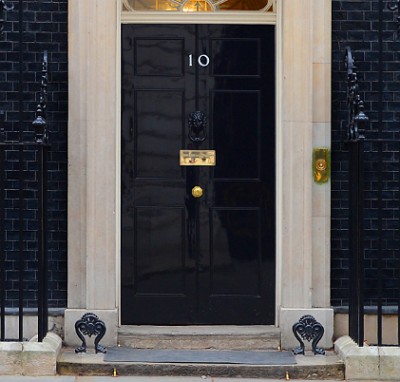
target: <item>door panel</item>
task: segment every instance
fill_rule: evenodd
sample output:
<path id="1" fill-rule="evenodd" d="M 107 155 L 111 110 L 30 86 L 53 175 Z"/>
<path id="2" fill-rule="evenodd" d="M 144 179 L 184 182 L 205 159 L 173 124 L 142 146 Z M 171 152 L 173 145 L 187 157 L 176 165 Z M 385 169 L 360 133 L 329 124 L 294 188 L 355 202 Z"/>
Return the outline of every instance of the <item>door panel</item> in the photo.
<path id="1" fill-rule="evenodd" d="M 136 119 L 135 123 L 136 129 L 135 133 L 136 141 L 135 160 L 136 166 L 135 170 L 136 178 L 147 179 L 182 179 L 182 169 L 176 164 L 176 154 L 181 149 L 184 135 L 185 120 L 184 109 L 184 90 L 154 89 L 140 89 L 135 92 L 135 104 L 134 115 Z M 163 121 L 162 125 L 158 121 Z"/>
<path id="2" fill-rule="evenodd" d="M 145 75 L 150 76 L 184 76 L 184 40 L 181 38 L 160 38 L 135 38 L 135 72 L 136 76 L 141 76 Z"/>
<path id="3" fill-rule="evenodd" d="M 259 76 L 260 72 L 260 58 L 259 54 L 260 46 L 260 39 L 230 39 L 227 38 L 223 39 L 211 39 L 211 49 L 212 55 L 211 76 Z"/>
<path id="4" fill-rule="evenodd" d="M 273 324 L 275 313 L 275 179 L 274 26 L 204 25 L 123 25 L 122 74 L 122 287 L 122 324 Z M 183 149 L 216 150 L 216 167 L 179 166 L 179 151 Z M 192 142 L 189 138 L 188 115 L 197 110 L 203 112 L 207 119 L 205 141 Z M 192 196 L 192 188 L 196 186 L 203 188 L 203 194 L 199 199 Z"/>
<path id="5" fill-rule="evenodd" d="M 136 208 L 136 251 L 135 278 L 138 282 L 134 282 L 135 287 L 135 292 L 137 296 L 144 295 L 178 295 L 183 296 L 185 292 L 185 284 L 184 280 L 185 268 L 185 245 L 184 241 L 185 223 L 185 213 L 183 207 L 169 208 L 160 206 Z"/>
<path id="6" fill-rule="evenodd" d="M 186 129 L 186 107 L 194 108 L 195 84 L 188 86 L 186 82 L 195 72 L 188 73 L 182 65 L 187 54 L 185 43 L 194 44 L 195 27 L 125 25 L 123 29 L 122 50 L 122 183 L 121 289 L 122 323 L 127 324 L 158 324 L 162 321 L 172 324 L 184 324 L 191 321 L 196 306 L 195 275 L 195 259 L 188 242 L 188 222 L 190 215 L 186 206 L 186 187 L 184 170 L 177 159 L 177 154 L 185 143 Z"/>
<path id="7" fill-rule="evenodd" d="M 213 129 L 214 147 L 217 153 L 223 153 L 223 155 L 218 155 L 218 165 L 214 170 L 214 180 L 219 179 L 231 180 L 242 179 L 259 179 L 259 122 L 260 91 L 215 90 L 210 92 L 212 123 Z M 243 158 L 246 158 L 246 166 L 243 165 Z"/>
<path id="8" fill-rule="evenodd" d="M 210 293 L 212 297 L 231 296 L 246 296 L 260 297 L 260 274 L 259 270 L 261 265 L 260 249 L 259 242 L 260 232 L 259 209 L 223 208 L 211 208 L 210 231 L 211 240 L 210 251 L 210 263 L 211 289 Z"/>

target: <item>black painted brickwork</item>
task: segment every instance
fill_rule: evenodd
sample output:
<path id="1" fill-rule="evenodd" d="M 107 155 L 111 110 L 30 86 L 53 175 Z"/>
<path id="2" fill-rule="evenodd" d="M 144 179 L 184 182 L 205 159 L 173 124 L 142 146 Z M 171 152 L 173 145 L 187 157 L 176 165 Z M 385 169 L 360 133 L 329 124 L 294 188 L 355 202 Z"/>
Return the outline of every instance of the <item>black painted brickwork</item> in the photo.
<path id="1" fill-rule="evenodd" d="M 342 142 L 347 119 L 346 94 L 346 76 L 343 63 L 344 48 L 348 45 L 352 48 L 357 64 L 362 97 L 365 101 L 367 113 L 371 121 L 366 138 L 377 137 L 379 129 L 378 96 L 378 13 L 380 2 L 376 0 L 358 0 L 348 1 L 332 0 L 333 17 L 332 30 L 332 249 L 332 305 L 347 305 L 348 269 L 348 173 L 347 152 Z M 52 146 L 50 156 L 50 286 L 50 306 L 66 307 L 66 254 L 67 118 L 67 0 L 25 0 L 24 18 L 26 31 L 24 35 L 25 63 L 25 129 L 28 137 L 36 106 L 35 94 L 39 89 L 39 73 L 43 50 L 48 49 L 50 65 L 49 108 L 48 119 Z M 6 15 L 5 35 L 0 44 L 0 110 L 6 110 L 7 139 L 16 139 L 17 126 L 12 122 L 18 120 L 18 73 L 18 34 L 18 1 L 8 1 L 15 4 L 16 9 Z M 398 138 L 400 115 L 400 42 L 395 41 L 396 13 L 384 9 L 384 59 L 385 63 L 382 126 L 386 137 Z M 387 304 L 393 302 L 395 293 L 396 267 L 398 228 L 397 217 L 398 211 L 397 178 L 398 146 L 388 145 L 384 147 L 386 165 L 384 202 L 385 230 L 384 250 L 385 262 L 385 297 Z M 367 252 L 367 301 L 374 305 L 376 293 L 375 287 L 377 231 L 376 192 L 376 177 L 377 147 L 367 146 L 366 163 L 366 185 L 369 189 L 366 214 L 367 242 L 371 250 Z M 8 231 L 7 274 L 7 288 L 14 291 L 7 295 L 7 306 L 16 306 L 17 273 L 18 267 L 16 248 L 18 237 L 17 211 L 15 201 L 10 192 L 7 226 Z M 26 255 L 28 262 L 25 273 L 30 281 L 24 286 L 28 289 L 26 305 L 35 307 L 36 273 L 30 269 L 35 269 L 34 222 L 34 209 L 26 215 L 27 235 L 32 237 L 32 245 L 28 245 Z"/>
<path id="2" fill-rule="evenodd" d="M 47 117 L 51 147 L 49 157 L 49 275 L 49 307 L 65 307 L 67 300 L 67 236 L 67 80 L 68 76 L 67 37 L 67 0 L 24 0 L 24 130 L 24 140 L 33 140 L 31 124 L 35 117 L 35 112 L 40 89 L 41 69 L 44 49 L 49 51 L 49 92 Z M 19 120 L 18 94 L 19 86 L 18 80 L 19 60 L 18 51 L 19 31 L 19 22 L 18 1 L 7 0 L 7 5 L 14 4 L 15 10 L 6 13 L 5 33 L 0 43 L 0 110 L 4 110 L 6 115 L 5 127 L 7 140 L 18 140 Z M 33 307 L 37 305 L 37 270 L 36 252 L 37 248 L 36 235 L 37 226 L 36 215 L 37 210 L 36 173 L 37 164 L 34 151 L 28 151 L 24 157 L 25 200 L 24 205 L 24 237 L 27 241 L 24 249 L 25 307 Z M 18 152 L 8 151 L 6 157 L 6 286 L 7 291 L 6 305 L 10 307 L 18 307 L 18 242 L 19 238 L 18 209 Z"/>
<path id="3" fill-rule="evenodd" d="M 398 291 L 397 287 L 399 246 L 399 126 L 400 116 L 400 41 L 397 37 L 397 13 L 387 9 L 387 4 L 392 2 L 384 0 L 361 0 L 345 1 L 333 0 L 332 49 L 332 240 L 332 306 L 348 305 L 348 246 L 348 155 L 343 141 L 348 117 L 348 109 L 346 103 L 346 72 L 343 62 L 345 46 L 350 46 L 356 61 L 361 97 L 365 102 L 365 112 L 372 122 L 367 126 L 366 139 L 396 139 L 396 143 L 383 143 L 381 147 L 376 143 L 366 143 L 365 166 L 365 238 L 366 254 L 365 267 L 366 305 L 377 305 L 377 277 L 379 238 L 381 239 L 383 262 L 383 305 L 392 305 L 397 303 Z M 383 7 L 383 41 L 382 104 L 379 103 L 379 6 Z M 382 157 L 382 234 L 378 229 L 379 161 Z"/>

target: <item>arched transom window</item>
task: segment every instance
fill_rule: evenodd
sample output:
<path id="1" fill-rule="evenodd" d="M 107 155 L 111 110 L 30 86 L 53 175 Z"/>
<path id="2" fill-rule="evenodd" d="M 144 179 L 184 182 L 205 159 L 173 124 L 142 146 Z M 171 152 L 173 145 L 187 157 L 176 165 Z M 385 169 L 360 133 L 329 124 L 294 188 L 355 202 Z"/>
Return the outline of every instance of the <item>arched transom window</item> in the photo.
<path id="1" fill-rule="evenodd" d="M 123 0 L 124 11 L 167 11 L 190 12 L 204 12 L 227 11 L 255 11 L 276 13 L 276 0 Z"/>

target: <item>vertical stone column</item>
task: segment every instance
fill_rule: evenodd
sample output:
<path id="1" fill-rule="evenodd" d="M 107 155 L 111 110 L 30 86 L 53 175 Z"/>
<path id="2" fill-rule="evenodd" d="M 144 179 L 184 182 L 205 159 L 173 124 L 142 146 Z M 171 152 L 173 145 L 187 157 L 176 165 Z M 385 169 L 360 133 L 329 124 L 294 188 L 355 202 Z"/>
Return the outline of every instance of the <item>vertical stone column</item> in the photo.
<path id="1" fill-rule="evenodd" d="M 283 126 L 282 143 L 283 147 L 281 159 L 283 195 L 283 244 L 282 248 L 283 265 L 282 307 L 311 308 L 312 290 L 312 277 L 311 260 L 312 242 L 311 219 L 312 185 L 312 74 L 312 49 L 313 45 L 312 34 L 313 19 L 312 14 L 313 6 L 311 0 L 285 0 L 283 4 Z"/>
<path id="2" fill-rule="evenodd" d="M 282 5 L 283 63 L 283 121 L 279 163 L 282 189 L 282 228 L 281 240 L 282 256 L 280 325 L 282 333 L 282 348 L 290 348 L 298 345 L 292 332 L 292 326 L 303 314 L 311 314 L 325 326 L 326 333 L 320 345 L 331 348 L 333 331 L 333 310 L 329 309 L 330 249 L 330 185 L 316 186 L 313 181 L 313 147 L 330 147 L 330 66 L 330 29 L 331 31 L 330 0 L 285 0 Z"/>
<path id="3" fill-rule="evenodd" d="M 324 148 L 331 149 L 331 36 L 332 4 L 331 0 L 313 0 L 314 6 L 313 15 L 313 81 L 312 130 L 313 148 Z M 320 184 L 313 182 L 313 203 L 312 218 L 313 222 L 312 253 L 313 268 L 312 281 L 313 289 L 312 306 L 319 308 L 331 307 L 330 296 L 330 254 L 331 180 L 326 183 Z"/>
<path id="4" fill-rule="evenodd" d="M 116 307 L 116 170 L 117 88 L 117 33 L 119 26 L 118 1 L 102 0 L 69 0 L 69 119 L 68 238 L 68 308 L 65 314 L 65 330 L 66 342 L 70 345 L 80 344 L 74 330 L 75 321 L 88 311 L 98 315 L 107 325 L 107 335 L 102 341 L 105 345 L 116 344 L 117 338 L 118 313 Z"/>

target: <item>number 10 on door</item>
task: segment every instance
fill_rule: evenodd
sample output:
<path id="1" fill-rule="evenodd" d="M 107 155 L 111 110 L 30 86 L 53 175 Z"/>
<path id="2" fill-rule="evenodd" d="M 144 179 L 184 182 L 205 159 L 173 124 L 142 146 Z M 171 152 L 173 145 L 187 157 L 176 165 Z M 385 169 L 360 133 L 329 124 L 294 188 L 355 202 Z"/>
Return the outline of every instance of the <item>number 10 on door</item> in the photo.
<path id="1" fill-rule="evenodd" d="M 207 67 L 209 65 L 210 61 L 209 57 L 207 55 L 203 54 L 199 56 L 197 61 L 199 65 L 203 67 Z M 193 66 L 193 56 L 191 53 L 189 56 L 189 65 L 190 67 Z"/>

